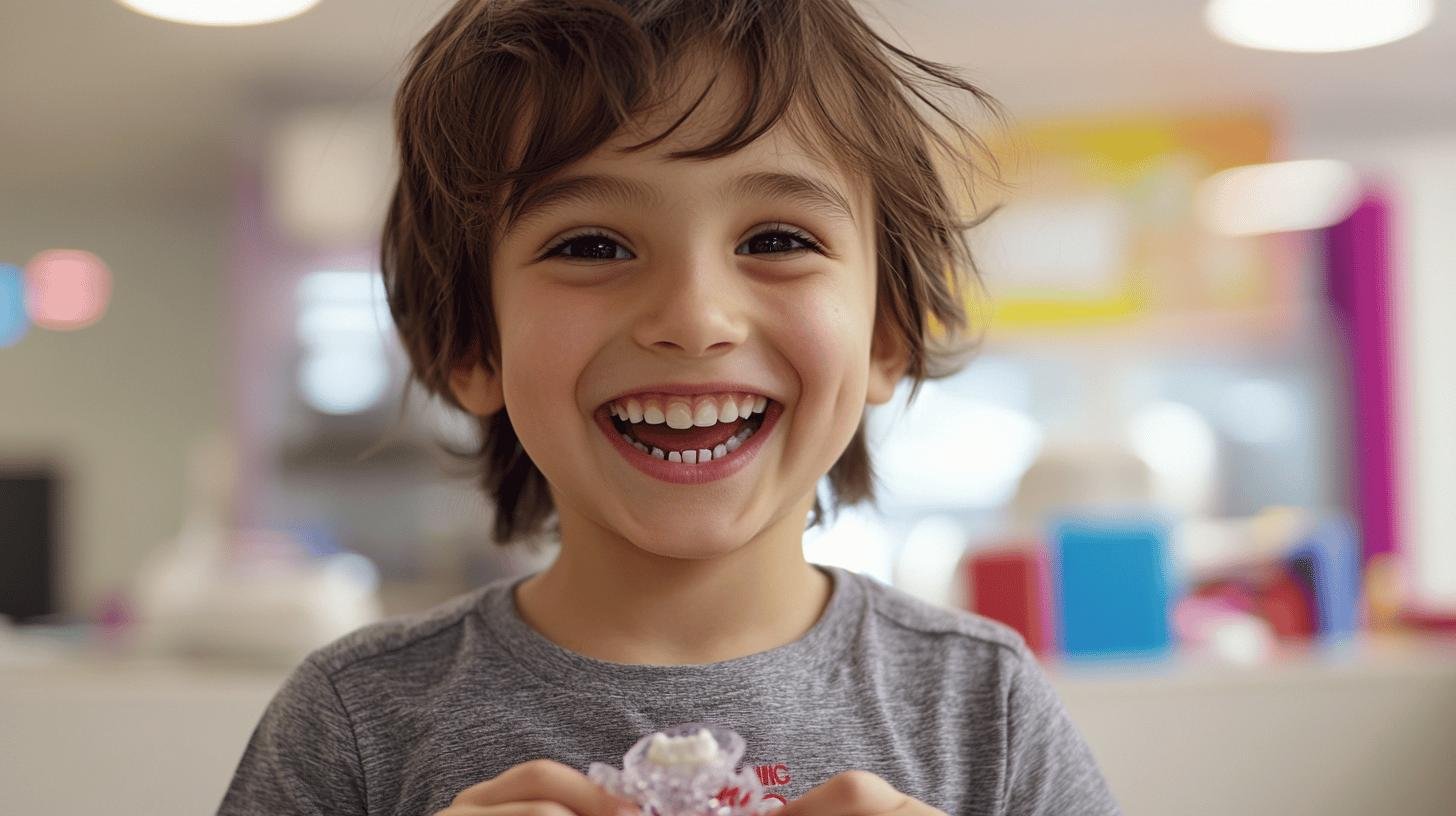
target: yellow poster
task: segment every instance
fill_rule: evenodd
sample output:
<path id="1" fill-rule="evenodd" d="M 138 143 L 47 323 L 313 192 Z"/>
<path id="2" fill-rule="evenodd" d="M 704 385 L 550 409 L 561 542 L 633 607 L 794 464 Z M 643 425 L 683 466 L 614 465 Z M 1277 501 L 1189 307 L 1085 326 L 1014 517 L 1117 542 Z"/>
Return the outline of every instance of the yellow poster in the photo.
<path id="1" fill-rule="evenodd" d="M 990 315 L 992 330 L 1085 326 L 1184 316 L 1199 319 L 1222 312 L 1263 311 L 1286 296 L 1292 286 L 1290 264 L 1280 262 L 1277 242 L 1266 237 L 1233 238 L 1210 233 L 1195 221 L 1193 206 L 1197 184 L 1222 169 L 1272 160 L 1272 129 L 1265 116 L 1228 115 L 1041 122 L 1023 125 L 1011 138 L 992 147 L 1008 171 L 1000 210 L 967 234 L 990 302 L 974 306 L 977 313 Z"/>

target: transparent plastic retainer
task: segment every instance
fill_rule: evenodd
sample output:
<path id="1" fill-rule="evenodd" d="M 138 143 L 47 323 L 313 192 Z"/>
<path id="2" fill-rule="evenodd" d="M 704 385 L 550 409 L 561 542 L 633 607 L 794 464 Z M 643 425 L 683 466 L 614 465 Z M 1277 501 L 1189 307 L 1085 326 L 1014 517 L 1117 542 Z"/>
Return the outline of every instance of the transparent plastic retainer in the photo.
<path id="1" fill-rule="evenodd" d="M 586 776 L 615 795 L 638 804 L 644 816 L 761 816 L 783 806 L 781 799 L 765 795 L 762 784 L 752 769 L 736 770 L 745 750 L 745 741 L 734 730 L 716 726 L 695 723 L 675 726 L 646 736 L 636 742 L 624 756 L 622 770 L 600 762 L 591 763 Z"/>

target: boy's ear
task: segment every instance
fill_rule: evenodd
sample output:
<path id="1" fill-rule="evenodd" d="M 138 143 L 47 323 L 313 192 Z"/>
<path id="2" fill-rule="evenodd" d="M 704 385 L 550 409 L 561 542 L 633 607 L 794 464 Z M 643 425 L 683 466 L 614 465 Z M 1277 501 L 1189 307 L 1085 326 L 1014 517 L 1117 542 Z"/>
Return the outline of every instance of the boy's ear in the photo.
<path id="1" fill-rule="evenodd" d="M 878 319 L 872 340 L 867 396 L 867 403 L 877 405 L 887 403 L 892 397 L 899 382 L 906 374 L 909 363 L 909 350 L 900 334 L 885 319 Z"/>
<path id="2" fill-rule="evenodd" d="M 499 411 L 504 405 L 503 389 L 500 376 L 495 372 L 487 370 L 479 361 L 457 365 L 449 375 L 449 386 L 458 403 L 472 414 L 481 417 L 489 416 Z"/>

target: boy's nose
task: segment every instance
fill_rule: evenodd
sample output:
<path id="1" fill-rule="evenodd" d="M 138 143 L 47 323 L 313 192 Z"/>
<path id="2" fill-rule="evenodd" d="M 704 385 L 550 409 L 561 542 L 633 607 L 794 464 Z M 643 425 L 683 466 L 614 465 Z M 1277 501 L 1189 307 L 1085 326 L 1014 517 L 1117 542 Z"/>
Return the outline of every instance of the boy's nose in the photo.
<path id="1" fill-rule="evenodd" d="M 741 293 L 723 273 L 701 268 L 679 274 L 666 274 L 659 277 L 643 298 L 649 305 L 641 312 L 633 329 L 634 337 L 642 347 L 655 351 L 668 351 L 695 357 L 721 353 L 742 344 L 747 334 L 747 322 L 740 303 Z"/>

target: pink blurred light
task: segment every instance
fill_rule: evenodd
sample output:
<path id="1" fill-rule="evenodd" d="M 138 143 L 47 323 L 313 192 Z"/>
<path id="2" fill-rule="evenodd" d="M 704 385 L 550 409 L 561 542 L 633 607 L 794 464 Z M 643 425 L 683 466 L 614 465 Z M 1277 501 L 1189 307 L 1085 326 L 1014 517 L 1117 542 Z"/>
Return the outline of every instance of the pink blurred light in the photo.
<path id="1" fill-rule="evenodd" d="M 79 250 L 46 250 L 36 255 L 26 267 L 26 305 L 32 320 L 38 326 L 54 330 L 73 330 L 87 327 L 101 318 L 109 302 L 111 291 L 111 271 L 95 254 Z"/>

